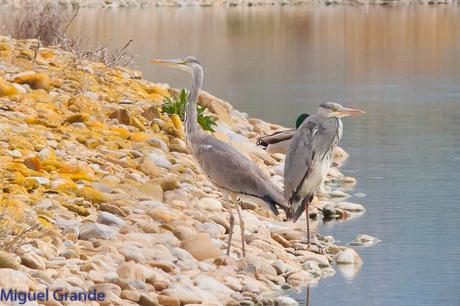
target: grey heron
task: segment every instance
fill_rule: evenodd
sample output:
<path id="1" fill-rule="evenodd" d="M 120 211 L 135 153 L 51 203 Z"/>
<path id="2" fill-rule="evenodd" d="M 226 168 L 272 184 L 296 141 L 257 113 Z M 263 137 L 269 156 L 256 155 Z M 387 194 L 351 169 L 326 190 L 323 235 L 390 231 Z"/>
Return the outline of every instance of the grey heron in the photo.
<path id="1" fill-rule="evenodd" d="M 304 120 L 310 116 L 309 114 L 303 113 L 298 116 L 296 122 L 295 129 L 292 129 L 276 132 L 272 134 L 260 137 L 257 141 L 257 145 L 264 146 L 268 153 L 279 153 L 286 154 L 289 147 L 290 141 L 294 135 L 297 128 L 301 125 Z"/>
<path id="2" fill-rule="evenodd" d="M 202 130 L 197 121 L 197 98 L 202 87 L 204 74 L 202 67 L 196 58 L 188 56 L 184 58 L 163 60 L 155 59 L 150 62 L 157 64 L 161 64 L 187 71 L 192 74 L 193 82 L 185 108 L 185 130 L 187 146 L 209 180 L 223 192 L 224 197 L 235 205 L 240 224 L 243 256 L 245 256 L 245 240 L 244 225 L 239 206 L 237 196 L 241 194 L 263 198 L 273 212 L 278 215 L 277 204 L 287 210 L 287 205 L 282 192 L 277 186 L 270 182 L 269 178 L 249 159 L 229 144 L 219 140 Z M 227 256 L 230 252 L 234 221 L 232 208 L 227 206 L 230 216 L 230 225 L 227 249 Z"/>
<path id="3" fill-rule="evenodd" d="M 310 247 L 310 232 L 308 208 L 319 188 L 326 176 L 332 161 L 332 153 L 334 148 L 342 137 L 343 127 L 341 119 L 346 116 L 366 113 L 361 110 L 344 107 L 337 103 L 327 102 L 320 105 L 317 113 L 306 118 L 296 131 L 291 141 L 285 161 L 284 176 L 284 182 L 285 196 L 289 206 L 287 218 L 296 222 L 305 209 L 306 214 L 307 228 L 307 239 L 308 247 Z"/>

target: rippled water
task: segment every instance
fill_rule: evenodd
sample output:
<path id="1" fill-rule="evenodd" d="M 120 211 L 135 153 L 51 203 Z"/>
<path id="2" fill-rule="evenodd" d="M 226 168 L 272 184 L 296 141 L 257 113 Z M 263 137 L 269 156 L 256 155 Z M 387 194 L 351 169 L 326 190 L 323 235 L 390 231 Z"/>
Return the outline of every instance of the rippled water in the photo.
<path id="1" fill-rule="evenodd" d="M 310 289 L 310 305 L 460 305 L 460 208 L 459 174 L 460 166 L 460 13 L 456 6 L 345 7 L 301 6 L 285 7 L 212 9 L 170 8 L 152 9 L 82 10 L 71 30 L 89 39 L 88 43 L 105 42 L 120 46 L 132 38 L 138 66 L 149 80 L 167 82 L 177 87 L 189 86 L 190 79 L 181 72 L 150 66 L 147 62 L 150 57 L 174 57 L 191 54 L 199 58 L 205 68 L 205 89 L 230 102 L 237 108 L 253 116 L 290 126 L 299 112 L 315 112 L 318 103 L 333 100 L 369 111 L 366 116 L 344 120 L 345 132 L 342 145 L 351 155 L 343 171 L 360 181 L 352 193 L 365 193 L 366 197 L 354 197 L 350 200 L 366 205 L 367 211 L 364 217 L 337 224 L 324 224 L 320 229 L 323 234 L 331 234 L 345 244 L 362 232 L 378 237 L 382 242 L 370 248 L 357 248 L 365 263 L 357 275 L 345 277 L 341 272 Z M 305 302 L 305 291 L 293 295 L 300 301 Z"/>

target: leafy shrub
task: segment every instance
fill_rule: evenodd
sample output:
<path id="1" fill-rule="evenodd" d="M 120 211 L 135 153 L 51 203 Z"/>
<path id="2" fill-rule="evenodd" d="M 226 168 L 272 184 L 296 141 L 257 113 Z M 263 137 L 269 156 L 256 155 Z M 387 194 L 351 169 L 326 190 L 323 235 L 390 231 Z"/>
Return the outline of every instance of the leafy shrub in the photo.
<path id="1" fill-rule="evenodd" d="M 188 92 L 184 89 L 182 89 L 179 94 L 176 95 L 172 98 L 165 98 L 164 104 L 162 106 L 162 112 L 169 114 L 177 114 L 181 119 L 183 121 L 185 117 L 185 106 L 187 102 Z M 197 105 L 197 120 L 203 129 L 209 131 L 214 132 L 213 126 L 217 125 L 214 118 L 205 114 L 207 108 L 199 105 Z"/>

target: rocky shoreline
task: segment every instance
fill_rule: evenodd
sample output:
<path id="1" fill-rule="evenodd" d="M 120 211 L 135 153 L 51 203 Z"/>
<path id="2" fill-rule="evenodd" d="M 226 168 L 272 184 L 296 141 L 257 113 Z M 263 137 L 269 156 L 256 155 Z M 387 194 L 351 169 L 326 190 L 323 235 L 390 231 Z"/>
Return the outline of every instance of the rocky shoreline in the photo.
<path id="1" fill-rule="evenodd" d="M 181 121 L 177 116 L 161 113 L 161 103 L 173 92 L 167 86 L 142 79 L 142 73 L 126 68 L 109 68 L 102 64 L 80 60 L 70 53 L 54 48 L 40 48 L 36 54 L 33 40 L 16 40 L 1 36 L 0 41 L 0 150 L 1 216 L 0 287 L 35 292 L 62 290 L 71 293 L 94 290 L 106 293 L 104 302 L 73 302 L 66 305 L 180 305 L 201 303 L 209 305 L 252 305 L 259 302 L 269 305 L 296 305 L 295 301 L 284 295 L 283 290 L 317 283 L 320 279 L 334 275 L 336 267 L 343 267 L 345 273 L 353 274 L 361 267 L 361 259 L 352 248 L 335 244 L 333 237 L 317 235 L 326 253 L 320 254 L 314 246 L 308 251 L 304 237 L 305 223 L 286 223 L 266 210 L 256 198 L 242 198 L 242 214 L 246 225 L 247 257 L 242 259 L 239 226 L 235 226 L 231 257 L 224 256 L 229 223 L 221 193 L 208 182 L 187 150 Z M 203 91 L 199 101 L 217 120 L 215 136 L 236 146 L 256 162 L 277 184 L 281 185 L 284 154 L 270 154 L 254 145 L 256 138 L 282 128 L 239 112 L 229 104 Z M 336 166 L 330 170 L 326 186 L 314 204 L 313 215 L 322 211 L 330 218 L 346 219 L 365 212 L 361 205 L 342 201 L 348 196 L 343 191 L 353 187 L 356 179 L 342 175 Z M 335 153 L 334 161 L 340 166 L 348 155 L 339 148 Z M 354 243 L 360 245 L 372 242 L 372 237 L 360 236 Z M 60 301 L 52 300 L 45 305 L 63 305 Z M 16 241 L 15 250 L 7 241 Z"/>
<path id="2" fill-rule="evenodd" d="M 265 6 L 293 6 L 313 4 L 328 5 L 349 5 L 353 6 L 368 5 L 380 5 L 384 6 L 403 5 L 425 5 L 446 4 L 457 5 L 459 0 L 46 0 L 40 1 L 43 5 L 44 2 L 56 3 L 71 7 L 94 8 L 110 8 L 139 7 L 143 8 L 150 7 L 242 7 Z M 0 0 L 0 6 L 13 7 L 17 8 L 27 6 L 27 0 Z"/>

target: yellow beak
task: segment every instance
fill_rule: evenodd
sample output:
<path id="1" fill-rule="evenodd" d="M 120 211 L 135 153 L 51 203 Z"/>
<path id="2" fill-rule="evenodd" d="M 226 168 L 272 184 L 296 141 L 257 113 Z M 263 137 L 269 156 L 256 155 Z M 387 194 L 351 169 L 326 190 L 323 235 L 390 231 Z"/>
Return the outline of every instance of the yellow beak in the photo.
<path id="1" fill-rule="evenodd" d="M 337 112 L 344 116 L 349 116 L 365 114 L 366 112 L 362 110 L 350 108 L 346 108 L 344 107 L 337 111 Z"/>
<path id="2" fill-rule="evenodd" d="M 185 64 L 185 61 L 182 59 L 152 59 L 151 58 L 150 63 L 155 64 L 160 64 L 175 67 Z"/>

